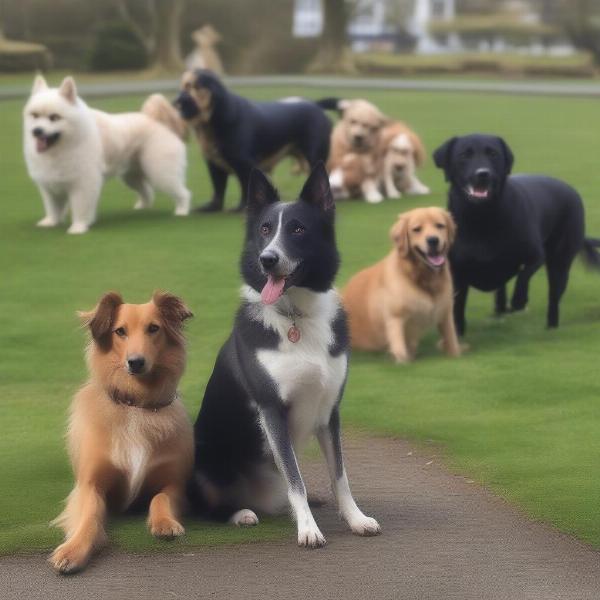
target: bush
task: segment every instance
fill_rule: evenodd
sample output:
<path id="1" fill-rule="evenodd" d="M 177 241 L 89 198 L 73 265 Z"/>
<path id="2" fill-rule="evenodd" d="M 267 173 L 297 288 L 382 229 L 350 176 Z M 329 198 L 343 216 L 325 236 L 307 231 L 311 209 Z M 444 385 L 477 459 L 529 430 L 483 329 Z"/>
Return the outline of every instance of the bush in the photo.
<path id="1" fill-rule="evenodd" d="M 96 30 L 86 62 L 88 70 L 97 71 L 134 70 L 145 68 L 149 64 L 145 49 L 127 26 L 119 22 L 103 24 Z"/>

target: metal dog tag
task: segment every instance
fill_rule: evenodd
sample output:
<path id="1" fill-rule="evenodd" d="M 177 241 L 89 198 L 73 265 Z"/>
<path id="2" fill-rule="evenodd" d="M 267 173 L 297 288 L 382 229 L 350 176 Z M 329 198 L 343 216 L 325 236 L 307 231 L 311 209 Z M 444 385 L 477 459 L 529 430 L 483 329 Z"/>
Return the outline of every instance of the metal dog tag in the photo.
<path id="1" fill-rule="evenodd" d="M 287 333 L 288 340 L 293 343 L 297 343 L 300 340 L 301 336 L 300 330 L 294 325 L 292 325 L 289 329 Z"/>

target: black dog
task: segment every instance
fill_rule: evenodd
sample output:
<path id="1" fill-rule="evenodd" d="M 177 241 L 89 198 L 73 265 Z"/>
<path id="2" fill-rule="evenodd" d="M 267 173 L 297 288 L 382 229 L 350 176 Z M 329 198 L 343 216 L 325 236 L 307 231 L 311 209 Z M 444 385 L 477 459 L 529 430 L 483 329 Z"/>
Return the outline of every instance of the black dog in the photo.
<path id="1" fill-rule="evenodd" d="M 240 525 L 255 525 L 259 521 L 254 511 L 277 512 L 289 505 L 297 522 L 299 546 L 320 547 L 326 542 L 311 513 L 295 454 L 312 434 L 316 434 L 326 459 L 340 514 L 354 532 L 360 535 L 379 534 L 379 525 L 360 511 L 350 493 L 341 450 L 339 407 L 346 379 L 349 348 L 345 314 L 338 296 L 332 286 L 339 262 L 334 233 L 334 206 L 325 167 L 318 164 L 306 183 L 296 203 L 280 203 L 276 192 L 262 173 L 254 171 L 250 180 L 246 241 L 241 261 L 241 271 L 246 284 L 232 333 L 219 353 L 195 426 L 196 452 L 196 496 L 193 500 L 196 508 Z"/>
<path id="2" fill-rule="evenodd" d="M 320 107 L 311 101 L 292 99 L 270 102 L 254 102 L 230 92 L 212 72 L 205 70 L 196 70 L 184 74 L 181 91 L 174 103 L 182 115 L 194 128 L 206 160 L 214 190 L 212 200 L 199 210 L 206 211 L 217 211 L 222 210 L 228 175 L 232 172 L 238 177 L 242 192 L 242 198 L 237 210 L 243 210 L 250 172 L 256 167 L 269 172 L 285 155 L 290 155 L 301 161 L 305 161 L 312 168 L 319 162 L 327 162 L 330 141 L 331 123 Z"/>
<path id="3" fill-rule="evenodd" d="M 456 293 L 454 311 L 457 330 L 461 336 L 465 331 L 465 308 L 469 285 L 484 291 L 496 291 L 495 305 L 497 313 L 507 312 L 506 283 L 516 274 L 517 278 L 510 306 L 515 311 L 524 309 L 528 301 L 529 278 L 545 263 L 549 282 L 548 327 L 557 327 L 559 322 L 559 302 L 566 288 L 571 264 L 581 250 L 588 263 L 600 268 L 600 257 L 594 249 L 599 241 L 584 238 L 584 210 L 579 194 L 566 183 L 549 177 L 536 175 L 510 175 L 513 163 L 513 154 L 503 139 L 495 136 L 474 134 L 450 139 L 434 152 L 435 165 L 443 170 L 450 185 L 448 206 L 457 224 L 457 238 L 450 252 L 450 259 Z"/>

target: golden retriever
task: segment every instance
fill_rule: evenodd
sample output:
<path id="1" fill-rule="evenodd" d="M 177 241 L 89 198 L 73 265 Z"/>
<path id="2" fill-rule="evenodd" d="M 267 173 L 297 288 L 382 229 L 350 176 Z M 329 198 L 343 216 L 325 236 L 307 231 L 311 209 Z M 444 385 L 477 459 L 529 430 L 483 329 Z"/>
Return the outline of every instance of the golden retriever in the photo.
<path id="1" fill-rule="evenodd" d="M 94 310 L 79 314 L 92 335 L 86 356 L 91 377 L 73 398 L 67 437 L 69 453 L 76 481 L 63 512 L 53 523 L 62 527 L 66 536 L 65 542 L 55 549 L 49 561 L 59 573 L 72 573 L 85 567 L 93 551 L 105 541 L 105 518 L 108 510 L 123 511 L 138 499 L 150 498 L 148 525 L 153 536 L 165 538 L 182 535 L 185 531 L 177 518 L 185 497 L 185 487 L 193 465 L 193 437 L 191 425 L 176 388 L 185 369 L 186 355 L 182 323 L 193 315 L 179 298 L 167 293 L 155 292 L 150 302 L 143 304 L 125 304 L 119 294 L 111 292 L 104 295 Z"/>
<path id="2" fill-rule="evenodd" d="M 361 155 L 360 166 L 366 174 L 360 188 L 366 200 L 371 203 L 377 203 L 382 201 L 383 197 L 379 189 L 379 181 L 375 175 L 378 171 L 378 149 L 380 131 L 389 120 L 376 106 L 365 100 L 339 100 L 338 107 L 341 113 L 341 118 L 333 129 L 331 136 L 330 152 L 327 167 L 333 179 L 332 185 L 337 188 L 336 179 L 340 177 L 338 171 L 342 166 L 345 156 L 351 153 Z"/>
<path id="3" fill-rule="evenodd" d="M 434 325 L 438 327 L 442 337 L 442 345 L 448 355 L 459 356 L 461 352 L 455 329 L 452 311 L 453 303 L 453 290 L 447 255 L 455 235 L 455 225 L 449 213 L 441 208 L 432 207 L 417 209 L 401 214 L 389 233 L 395 247 L 384 259 L 352 277 L 343 292 L 343 301 L 348 314 L 352 346 L 357 349 L 370 350 L 388 349 L 398 363 L 406 363 L 414 359 L 420 339 L 425 331 Z"/>
<path id="4" fill-rule="evenodd" d="M 382 177 L 386 198 L 400 198 L 402 193 L 420 195 L 427 194 L 431 191 L 416 177 L 416 169 L 424 164 L 426 157 L 425 149 L 420 137 L 404 123 L 398 121 L 386 125 L 381 131 L 379 144 L 380 146 Z"/>

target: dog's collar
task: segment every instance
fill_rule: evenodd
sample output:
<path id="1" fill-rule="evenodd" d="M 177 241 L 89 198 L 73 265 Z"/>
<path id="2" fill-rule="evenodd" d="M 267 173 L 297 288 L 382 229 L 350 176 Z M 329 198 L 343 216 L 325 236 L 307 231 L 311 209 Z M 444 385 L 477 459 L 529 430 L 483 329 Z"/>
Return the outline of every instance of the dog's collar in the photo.
<path id="1" fill-rule="evenodd" d="M 285 310 L 276 305 L 275 308 L 276 312 L 282 316 L 289 318 L 291 322 L 291 325 L 287 333 L 288 340 L 293 343 L 297 343 L 301 337 L 301 333 L 296 324 L 296 319 L 303 317 L 303 313 L 297 309 L 297 308 L 287 297 L 286 299 L 289 309 Z"/>
<path id="2" fill-rule="evenodd" d="M 140 405 L 134 396 L 115 388 L 111 388 L 107 390 L 108 396 L 115 404 L 130 407 L 139 408 L 145 410 L 156 412 L 171 405 L 178 397 L 178 393 L 176 390 L 171 398 L 166 402 L 161 403 Z"/>

